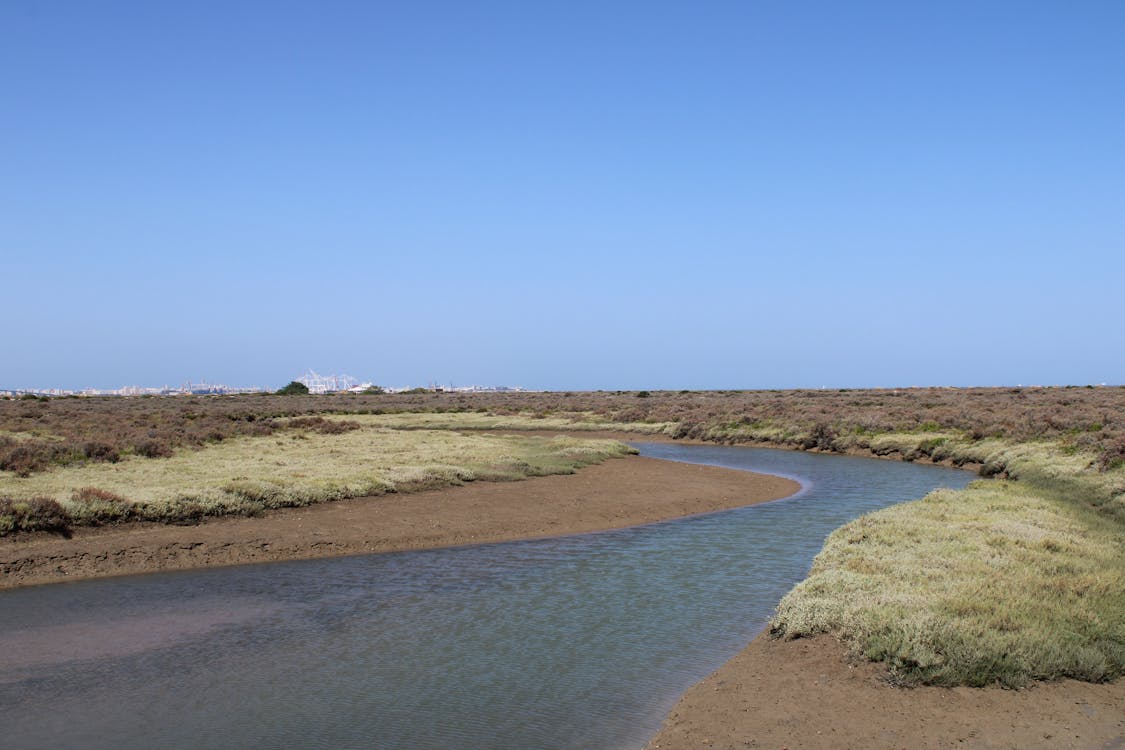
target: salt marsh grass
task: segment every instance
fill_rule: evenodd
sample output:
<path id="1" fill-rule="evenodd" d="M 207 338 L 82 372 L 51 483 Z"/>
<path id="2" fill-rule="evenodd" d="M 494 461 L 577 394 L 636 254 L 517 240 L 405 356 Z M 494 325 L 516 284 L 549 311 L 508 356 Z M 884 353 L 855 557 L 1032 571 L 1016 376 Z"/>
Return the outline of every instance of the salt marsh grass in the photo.
<path id="1" fill-rule="evenodd" d="M 290 430 L 263 437 L 236 437 L 195 450 L 182 449 L 167 458 L 149 459 L 131 455 L 115 463 L 90 463 L 63 467 L 22 478 L 11 472 L 0 472 L 0 497 L 50 499 L 58 502 L 74 522 L 89 524 L 133 519 L 192 521 L 205 516 L 235 514 L 254 515 L 271 508 L 305 505 L 337 499 L 453 485 L 474 480 L 511 480 L 534 476 L 574 472 L 576 468 L 631 452 L 628 447 L 615 441 L 479 434 L 465 435 L 442 430 L 406 431 L 368 426 L 335 434 L 309 430 Z M 16 530 L 14 518 L 0 521 L 0 533 Z"/>
<path id="2" fill-rule="evenodd" d="M 1085 458 L 1070 459 L 1038 446 L 997 448 L 1014 454 L 1001 459 L 1021 481 L 979 480 L 961 491 L 939 490 L 923 499 L 878 511 L 840 528 L 830 536 L 807 578 L 782 600 L 772 624 L 773 633 L 790 638 L 830 632 L 849 645 L 856 654 L 888 664 L 893 678 L 904 683 L 1019 686 L 1031 681 L 1068 677 L 1097 682 L 1118 678 L 1125 670 L 1125 523 L 1108 505 L 1125 472 L 1092 473 Z"/>

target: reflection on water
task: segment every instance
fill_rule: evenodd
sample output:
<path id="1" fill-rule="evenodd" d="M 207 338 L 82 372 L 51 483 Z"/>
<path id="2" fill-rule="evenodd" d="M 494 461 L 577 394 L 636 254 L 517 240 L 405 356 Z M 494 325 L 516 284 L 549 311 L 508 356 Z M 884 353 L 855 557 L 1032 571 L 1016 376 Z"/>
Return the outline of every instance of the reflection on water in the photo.
<path id="1" fill-rule="evenodd" d="M 645 527 L 558 539 L 162 574 L 46 586 L 0 593 L 0 718 L 5 748 L 460 748 L 605 750 L 643 747 L 679 694 L 737 652 L 761 629 L 780 597 L 806 573 L 826 534 L 852 517 L 939 487 L 963 487 L 970 475 L 938 467 L 759 449 L 645 444 L 643 454 L 799 477 L 806 488 L 793 499 Z"/>

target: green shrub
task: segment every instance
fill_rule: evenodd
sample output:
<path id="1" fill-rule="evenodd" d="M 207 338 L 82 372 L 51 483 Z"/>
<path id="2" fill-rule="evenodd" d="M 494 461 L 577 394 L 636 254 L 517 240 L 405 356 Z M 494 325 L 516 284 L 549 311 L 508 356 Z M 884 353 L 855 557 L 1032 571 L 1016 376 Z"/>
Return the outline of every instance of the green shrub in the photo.
<path id="1" fill-rule="evenodd" d="M 275 393 L 278 395 L 307 395 L 309 391 L 308 387 L 303 383 L 296 381 L 292 381 Z"/>

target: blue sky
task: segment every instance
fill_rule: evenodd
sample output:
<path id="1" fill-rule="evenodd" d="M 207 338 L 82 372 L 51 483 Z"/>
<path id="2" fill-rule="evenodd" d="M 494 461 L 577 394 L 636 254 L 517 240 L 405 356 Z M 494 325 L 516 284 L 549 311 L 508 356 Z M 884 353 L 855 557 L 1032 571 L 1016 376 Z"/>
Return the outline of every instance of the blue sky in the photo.
<path id="1" fill-rule="evenodd" d="M 190 379 L 277 386 L 310 367 L 387 383 L 521 384 L 532 388 L 753 388 L 1125 382 L 1125 4 L 1116 2 L 296 3 L 11 2 L 0 4 L 0 272 L 3 276 L 0 388 L 175 383 Z"/>

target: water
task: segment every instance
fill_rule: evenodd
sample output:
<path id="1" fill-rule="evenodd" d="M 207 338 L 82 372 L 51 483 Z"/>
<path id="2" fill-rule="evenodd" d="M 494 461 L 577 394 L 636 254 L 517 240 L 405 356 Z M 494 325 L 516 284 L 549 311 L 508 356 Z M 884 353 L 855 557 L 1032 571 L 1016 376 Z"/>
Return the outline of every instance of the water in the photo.
<path id="1" fill-rule="evenodd" d="M 940 487 L 961 487 L 973 477 L 940 467 L 760 449 L 643 443 L 644 455 L 776 473 L 800 479 L 805 489 L 792 499 L 644 527 L 547 540 L 128 577 L 0 592 L 0 743 L 6 748 L 319 748 L 556 750 L 642 748 L 681 693 L 735 654 L 762 629 L 780 597 L 803 577 L 827 533 L 853 517 Z"/>

